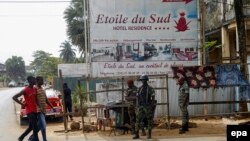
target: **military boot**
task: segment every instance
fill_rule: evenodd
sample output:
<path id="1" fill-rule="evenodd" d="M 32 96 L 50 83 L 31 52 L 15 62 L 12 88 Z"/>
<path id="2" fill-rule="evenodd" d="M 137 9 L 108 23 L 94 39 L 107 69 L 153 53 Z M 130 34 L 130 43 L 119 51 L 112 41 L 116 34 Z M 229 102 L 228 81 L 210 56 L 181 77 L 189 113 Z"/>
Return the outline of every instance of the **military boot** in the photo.
<path id="1" fill-rule="evenodd" d="M 135 133 L 135 129 L 132 128 L 131 131 L 131 135 L 134 135 Z"/>
<path id="2" fill-rule="evenodd" d="M 136 131 L 132 139 L 139 139 L 139 135 L 138 131 Z"/>
<path id="3" fill-rule="evenodd" d="M 187 122 L 184 126 L 184 130 L 187 131 L 189 131 L 188 127 L 189 129 L 189 126 Z"/>
<path id="4" fill-rule="evenodd" d="M 146 136 L 146 133 L 144 128 L 142 128 L 142 131 L 141 136 Z"/>
<path id="5" fill-rule="evenodd" d="M 152 130 L 150 129 L 148 130 L 147 139 L 151 139 L 152 138 L 151 135 Z"/>
<path id="6" fill-rule="evenodd" d="M 186 132 L 184 128 L 185 127 L 181 127 L 179 130 L 179 134 L 182 134 Z"/>

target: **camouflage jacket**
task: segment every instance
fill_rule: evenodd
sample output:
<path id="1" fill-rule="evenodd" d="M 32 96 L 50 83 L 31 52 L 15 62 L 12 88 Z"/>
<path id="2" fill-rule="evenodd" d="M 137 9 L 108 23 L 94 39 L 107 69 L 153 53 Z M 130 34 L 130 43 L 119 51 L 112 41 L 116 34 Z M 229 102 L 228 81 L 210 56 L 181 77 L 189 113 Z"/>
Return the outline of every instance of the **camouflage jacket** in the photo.
<path id="1" fill-rule="evenodd" d="M 155 96 L 155 91 L 151 86 L 147 85 L 148 86 L 142 86 L 138 89 L 138 93 L 137 97 L 138 101 L 138 106 L 145 106 L 152 105 L 154 102 L 152 98 Z"/>
<path id="2" fill-rule="evenodd" d="M 180 86 L 179 91 L 179 97 L 178 95 L 179 104 L 185 104 L 185 105 L 189 103 L 189 87 L 187 83 L 188 82 L 185 82 Z"/>
<path id="3" fill-rule="evenodd" d="M 130 88 L 127 88 L 125 95 L 125 99 L 128 104 L 132 105 L 136 105 L 136 96 L 138 89 L 136 86 L 134 86 Z M 133 98 L 134 96 L 134 100 Z"/>

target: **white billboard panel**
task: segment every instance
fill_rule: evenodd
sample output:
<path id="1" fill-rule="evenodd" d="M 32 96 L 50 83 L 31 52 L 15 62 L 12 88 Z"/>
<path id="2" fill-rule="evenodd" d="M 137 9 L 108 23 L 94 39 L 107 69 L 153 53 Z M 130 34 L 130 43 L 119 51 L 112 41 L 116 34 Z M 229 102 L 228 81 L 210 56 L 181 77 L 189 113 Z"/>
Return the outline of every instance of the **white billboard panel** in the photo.
<path id="1" fill-rule="evenodd" d="M 59 70 L 63 71 L 62 72 L 62 77 L 80 77 L 87 76 L 87 65 L 83 63 L 78 63 L 80 64 L 59 64 L 58 67 L 58 78 L 59 76 Z"/>
<path id="2" fill-rule="evenodd" d="M 91 51 L 92 73 L 92 77 L 117 76 L 127 76 L 130 71 L 130 75 L 140 75 L 144 73 L 163 74 L 169 73 L 172 64 L 186 65 L 198 65 L 198 48 L 199 42 L 198 35 L 199 28 L 198 23 L 197 0 L 90 0 L 90 35 Z M 145 66 L 150 66 L 153 64 L 164 64 L 159 67 L 154 67 L 148 68 Z M 134 64 L 135 68 L 124 67 L 129 64 Z M 110 70 L 107 64 L 115 64 Z"/>

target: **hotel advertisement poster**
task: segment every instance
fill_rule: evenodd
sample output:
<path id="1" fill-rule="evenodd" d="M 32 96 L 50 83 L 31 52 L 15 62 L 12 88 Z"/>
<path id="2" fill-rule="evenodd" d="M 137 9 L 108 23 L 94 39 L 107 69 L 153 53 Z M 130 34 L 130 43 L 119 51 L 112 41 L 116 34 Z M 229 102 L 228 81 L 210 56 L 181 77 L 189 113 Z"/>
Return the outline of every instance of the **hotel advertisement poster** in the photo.
<path id="1" fill-rule="evenodd" d="M 91 69 L 92 67 L 91 76 L 95 77 L 132 76 L 135 76 L 146 74 L 151 75 L 172 73 L 171 66 L 174 65 L 178 65 L 189 66 L 198 65 L 199 55 L 198 47 L 199 45 L 199 38 L 198 7 L 198 0 L 89 0 L 90 32 L 90 48 Z"/>

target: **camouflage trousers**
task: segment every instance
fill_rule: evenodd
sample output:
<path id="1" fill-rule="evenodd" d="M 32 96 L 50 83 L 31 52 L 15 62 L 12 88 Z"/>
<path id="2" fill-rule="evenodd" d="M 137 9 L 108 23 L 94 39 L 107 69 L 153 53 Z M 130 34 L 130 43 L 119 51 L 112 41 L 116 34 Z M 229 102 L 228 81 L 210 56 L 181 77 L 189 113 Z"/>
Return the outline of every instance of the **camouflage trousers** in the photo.
<path id="1" fill-rule="evenodd" d="M 136 113 L 135 106 L 134 105 L 130 105 L 128 108 L 128 113 L 130 120 L 131 129 L 134 131 L 135 129 L 136 118 L 136 114 L 135 111 Z"/>
<path id="2" fill-rule="evenodd" d="M 180 110 L 181 110 L 182 120 L 182 127 L 186 126 L 186 124 L 187 126 L 189 121 L 189 117 L 188 108 L 187 110 L 188 105 L 186 104 L 181 104 L 183 103 L 179 104 Z"/>
<path id="3" fill-rule="evenodd" d="M 136 118 L 135 131 L 138 132 L 140 128 L 143 128 L 143 119 L 146 118 L 147 120 L 147 126 L 148 130 L 152 130 L 153 125 L 153 121 L 154 111 L 152 106 L 148 106 L 144 107 L 145 106 L 139 106 L 136 111 Z"/>

